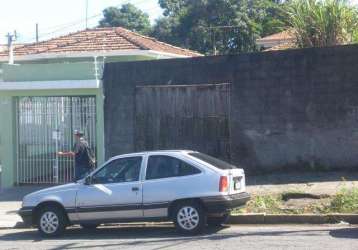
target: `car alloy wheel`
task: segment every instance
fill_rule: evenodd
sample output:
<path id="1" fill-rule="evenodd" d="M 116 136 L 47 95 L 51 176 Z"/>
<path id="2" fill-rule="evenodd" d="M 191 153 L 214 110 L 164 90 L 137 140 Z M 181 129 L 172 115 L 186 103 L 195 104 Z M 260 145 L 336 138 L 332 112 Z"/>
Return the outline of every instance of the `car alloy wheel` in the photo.
<path id="1" fill-rule="evenodd" d="M 53 212 L 52 211 L 48 211 L 44 213 L 43 213 L 40 219 L 40 225 L 41 229 L 44 233 L 49 234 L 49 235 L 54 233 L 58 230 L 59 224 L 59 219 L 57 215 Z"/>
<path id="2" fill-rule="evenodd" d="M 38 211 L 36 212 L 37 216 L 37 219 L 36 224 L 41 235 L 45 237 L 51 237 L 61 235 L 64 231 L 66 227 L 68 224 L 67 217 L 63 209 L 55 205 L 49 205 L 47 206 L 42 208 Z"/>
<path id="3" fill-rule="evenodd" d="M 181 225 L 179 226 L 185 230 L 192 230 L 196 228 L 198 226 L 200 218 L 199 217 L 198 211 L 193 207 L 188 206 L 184 206 L 186 207 L 182 207 L 178 212 L 177 217 L 178 224 Z"/>
<path id="4" fill-rule="evenodd" d="M 184 234 L 196 234 L 202 232 L 202 231 L 206 225 L 206 221 L 207 215 L 199 202 L 190 200 L 188 201 L 184 201 L 177 203 L 173 209 L 172 214 L 174 223 L 178 231 Z"/>

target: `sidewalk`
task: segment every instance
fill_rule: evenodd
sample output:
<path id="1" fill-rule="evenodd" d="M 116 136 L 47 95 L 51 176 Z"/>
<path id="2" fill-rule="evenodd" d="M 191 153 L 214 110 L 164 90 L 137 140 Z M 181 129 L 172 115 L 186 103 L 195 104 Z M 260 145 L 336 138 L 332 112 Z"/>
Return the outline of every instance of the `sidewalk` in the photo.
<path id="1" fill-rule="evenodd" d="M 28 194 L 47 187 L 49 186 L 20 186 L 22 187 L 17 187 L 6 189 L 1 189 L 0 192 L 0 228 L 11 228 L 22 222 L 21 217 L 16 213 L 18 209 L 20 209 L 23 197 Z"/>

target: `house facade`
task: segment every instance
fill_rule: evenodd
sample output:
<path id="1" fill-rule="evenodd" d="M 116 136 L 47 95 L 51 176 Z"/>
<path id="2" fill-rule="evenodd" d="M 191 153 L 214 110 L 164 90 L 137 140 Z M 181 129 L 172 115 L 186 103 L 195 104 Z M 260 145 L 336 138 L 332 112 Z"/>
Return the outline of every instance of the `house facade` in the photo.
<path id="1" fill-rule="evenodd" d="M 149 37 L 143 36 L 125 29 L 118 27 L 114 28 L 98 28 L 81 31 L 37 43 L 18 46 L 14 47 L 14 64 L 8 64 L 8 50 L 0 50 L 0 163 L 1 187 L 28 184 L 53 184 L 69 182 L 73 176 L 74 168 L 72 159 L 58 157 L 57 152 L 71 150 L 73 145 L 73 130 L 83 130 L 88 141 L 97 158 L 97 164 L 103 163 L 105 159 L 104 155 L 103 108 L 104 97 L 102 89 L 102 70 L 105 62 L 117 62 L 201 56 L 198 53 L 166 44 Z"/>

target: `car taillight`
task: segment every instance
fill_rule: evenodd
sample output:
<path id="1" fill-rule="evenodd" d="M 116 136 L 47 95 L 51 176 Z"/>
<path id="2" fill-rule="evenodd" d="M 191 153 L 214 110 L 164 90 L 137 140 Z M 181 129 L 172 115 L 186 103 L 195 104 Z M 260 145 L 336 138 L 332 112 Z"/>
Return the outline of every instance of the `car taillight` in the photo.
<path id="1" fill-rule="evenodd" d="M 227 192 L 228 190 L 228 180 L 227 176 L 222 176 L 220 177 L 219 190 L 221 192 Z"/>

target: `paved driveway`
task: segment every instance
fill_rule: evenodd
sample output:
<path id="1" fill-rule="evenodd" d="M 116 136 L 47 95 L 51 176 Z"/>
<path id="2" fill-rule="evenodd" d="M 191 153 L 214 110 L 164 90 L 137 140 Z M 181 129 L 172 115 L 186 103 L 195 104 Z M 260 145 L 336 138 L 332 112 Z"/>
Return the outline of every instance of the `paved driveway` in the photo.
<path id="1" fill-rule="evenodd" d="M 104 227 L 91 231 L 80 230 L 79 228 L 72 228 L 68 230 L 64 236 L 54 239 L 44 239 L 40 238 L 36 230 L 24 229 L 0 230 L 0 249 L 104 249 L 102 248 L 110 249 L 179 249 L 191 250 L 200 249 L 257 249 L 261 250 L 266 249 L 352 249 L 358 249 L 358 227 L 325 225 L 315 226 L 310 225 L 300 226 L 287 225 L 269 226 L 235 226 L 214 230 L 208 230 L 205 234 L 194 237 L 184 237 L 177 234 L 171 225 L 159 225 L 155 226 L 146 226 L 138 227 L 128 226 Z"/>

